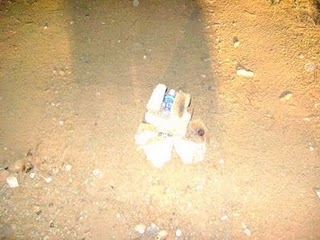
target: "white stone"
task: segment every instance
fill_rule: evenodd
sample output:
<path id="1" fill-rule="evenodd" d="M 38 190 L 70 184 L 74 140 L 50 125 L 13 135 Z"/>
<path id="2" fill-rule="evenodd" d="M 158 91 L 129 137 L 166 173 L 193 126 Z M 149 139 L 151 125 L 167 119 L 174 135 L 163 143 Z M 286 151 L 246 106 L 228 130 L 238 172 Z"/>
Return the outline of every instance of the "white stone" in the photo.
<path id="1" fill-rule="evenodd" d="M 228 221 L 229 219 L 227 215 L 222 215 L 224 216 L 221 216 L 220 220 L 223 221 Z"/>
<path id="2" fill-rule="evenodd" d="M 104 176 L 103 175 L 100 169 L 94 169 L 92 173 L 93 173 L 93 174 L 96 178 L 100 179 Z"/>
<path id="3" fill-rule="evenodd" d="M 251 236 L 251 230 L 250 229 L 246 227 L 246 229 L 245 227 L 243 231 L 247 236 Z"/>
<path id="4" fill-rule="evenodd" d="M 314 190 L 318 197 L 320 198 L 320 188 L 314 188 Z"/>
<path id="5" fill-rule="evenodd" d="M 139 224 L 135 226 L 135 231 L 139 233 L 140 234 L 144 234 L 146 227 L 144 224 Z"/>
<path id="6" fill-rule="evenodd" d="M 15 188 L 19 186 L 19 185 L 18 181 L 16 177 L 12 175 L 11 175 L 7 177 L 6 180 L 10 188 Z"/>
<path id="7" fill-rule="evenodd" d="M 177 229 L 175 234 L 176 234 L 177 237 L 180 237 L 182 235 L 182 231 L 179 229 Z"/>
<path id="8" fill-rule="evenodd" d="M 245 77 L 252 77 L 254 76 L 254 72 L 252 71 L 240 68 L 241 69 L 237 69 L 237 75 Z"/>

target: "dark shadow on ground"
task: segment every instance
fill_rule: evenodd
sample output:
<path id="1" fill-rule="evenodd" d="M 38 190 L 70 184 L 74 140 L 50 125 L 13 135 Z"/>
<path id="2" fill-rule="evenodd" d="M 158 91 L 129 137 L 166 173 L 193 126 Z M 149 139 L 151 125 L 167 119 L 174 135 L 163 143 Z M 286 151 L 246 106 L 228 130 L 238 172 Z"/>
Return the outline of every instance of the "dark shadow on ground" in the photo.
<path id="1" fill-rule="evenodd" d="M 196 1 L 141 1 L 137 7 L 133 6 L 132 1 L 81 1 L 67 1 L 66 7 L 71 16 L 70 23 L 72 27 L 70 33 L 70 41 L 73 64 L 73 72 L 75 81 L 84 85 L 97 84 L 108 85 L 116 91 L 126 89 L 130 86 L 134 89 L 139 88 L 152 88 L 158 83 L 162 82 L 173 88 L 181 88 L 191 92 L 201 85 L 212 89 L 213 79 L 211 66 L 210 51 L 204 32 L 204 18 L 201 14 L 201 10 Z"/>

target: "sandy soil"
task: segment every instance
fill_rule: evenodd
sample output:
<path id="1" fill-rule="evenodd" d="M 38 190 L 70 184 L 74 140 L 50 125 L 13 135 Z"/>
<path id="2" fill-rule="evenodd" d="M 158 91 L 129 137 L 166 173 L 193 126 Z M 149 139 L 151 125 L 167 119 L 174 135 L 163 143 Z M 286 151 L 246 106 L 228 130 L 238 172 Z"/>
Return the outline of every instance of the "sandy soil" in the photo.
<path id="1" fill-rule="evenodd" d="M 306 0 L 270 1 L 234 0 L 176 1 L 142 0 L 136 8 L 131 1 L 101 1 L 26 0 L 22 1 L 0 1 L 0 186 L 0 239 L 237 239 L 320 239 L 320 199 L 314 190 L 320 187 L 320 159 L 319 155 L 320 133 L 320 30 L 319 3 Z M 185 166 L 176 155 L 160 170 L 154 168 L 135 144 L 134 136 L 144 114 L 148 98 L 157 82 L 191 93 L 195 118 L 202 118 L 211 133 L 205 162 Z M 6 181 L 8 174 L 17 177 L 20 187 L 10 188 Z M 236 70 L 240 67 L 253 71 L 254 77 L 238 76 Z M 25 162 L 30 162 L 35 166 L 20 170 Z M 137 224 L 144 233 L 139 235 Z"/>

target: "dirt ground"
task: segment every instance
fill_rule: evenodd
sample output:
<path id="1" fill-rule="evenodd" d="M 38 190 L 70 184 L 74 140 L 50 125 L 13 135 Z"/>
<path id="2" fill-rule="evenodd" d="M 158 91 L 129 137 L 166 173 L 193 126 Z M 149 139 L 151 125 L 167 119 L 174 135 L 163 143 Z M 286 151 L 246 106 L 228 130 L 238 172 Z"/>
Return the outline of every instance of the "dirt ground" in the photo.
<path id="1" fill-rule="evenodd" d="M 302 239 L 320 239 L 320 199 L 315 192 L 320 186 L 320 2 L 308 0 L 233 0 L 193 0 L 140 0 L 138 7 L 128 0 L 110 1 L 27 0 L 23 1 L 0 1 L 0 239 Z M 195 118 L 201 118 L 209 128 L 210 138 L 204 162 L 190 165 L 183 164 L 176 155 L 161 169 L 154 168 L 134 143 L 134 136 L 146 110 L 146 103 L 157 83 L 163 83 L 171 88 L 180 89 L 191 94 Z M 6 181 L 9 174 L 18 180 L 19 186 L 11 189 Z M 254 72 L 254 77 L 239 76 L 237 71 L 240 67 Z"/>

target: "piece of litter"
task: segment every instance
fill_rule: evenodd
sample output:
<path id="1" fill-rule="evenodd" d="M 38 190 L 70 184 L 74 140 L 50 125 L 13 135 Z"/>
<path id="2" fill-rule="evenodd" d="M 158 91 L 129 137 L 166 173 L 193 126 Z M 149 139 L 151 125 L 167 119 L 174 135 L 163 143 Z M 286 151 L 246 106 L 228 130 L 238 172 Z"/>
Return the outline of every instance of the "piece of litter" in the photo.
<path id="1" fill-rule="evenodd" d="M 182 235 L 182 231 L 179 229 L 177 229 L 175 234 L 176 234 L 177 237 L 180 237 Z"/>
<path id="2" fill-rule="evenodd" d="M 223 165 L 224 163 L 224 159 L 220 159 L 219 162 L 219 164 Z"/>
<path id="3" fill-rule="evenodd" d="M 11 175 L 7 177 L 6 180 L 10 188 L 15 188 L 19 186 L 19 185 L 18 181 L 16 177 L 12 175 Z"/>
<path id="4" fill-rule="evenodd" d="M 140 224 L 136 225 L 134 229 L 136 229 L 134 230 L 140 234 L 144 234 L 146 227 L 144 224 Z"/>
<path id="5" fill-rule="evenodd" d="M 250 70 L 242 69 L 244 68 L 238 68 L 236 72 L 238 76 L 248 77 L 252 77 L 254 76 L 254 72 Z"/>
<path id="6" fill-rule="evenodd" d="M 320 198 L 320 188 L 315 188 L 313 189 L 319 198 Z"/>
<path id="7" fill-rule="evenodd" d="M 279 96 L 280 101 L 287 101 L 291 99 L 293 95 L 292 92 L 285 90 L 287 91 L 282 92 Z"/>

